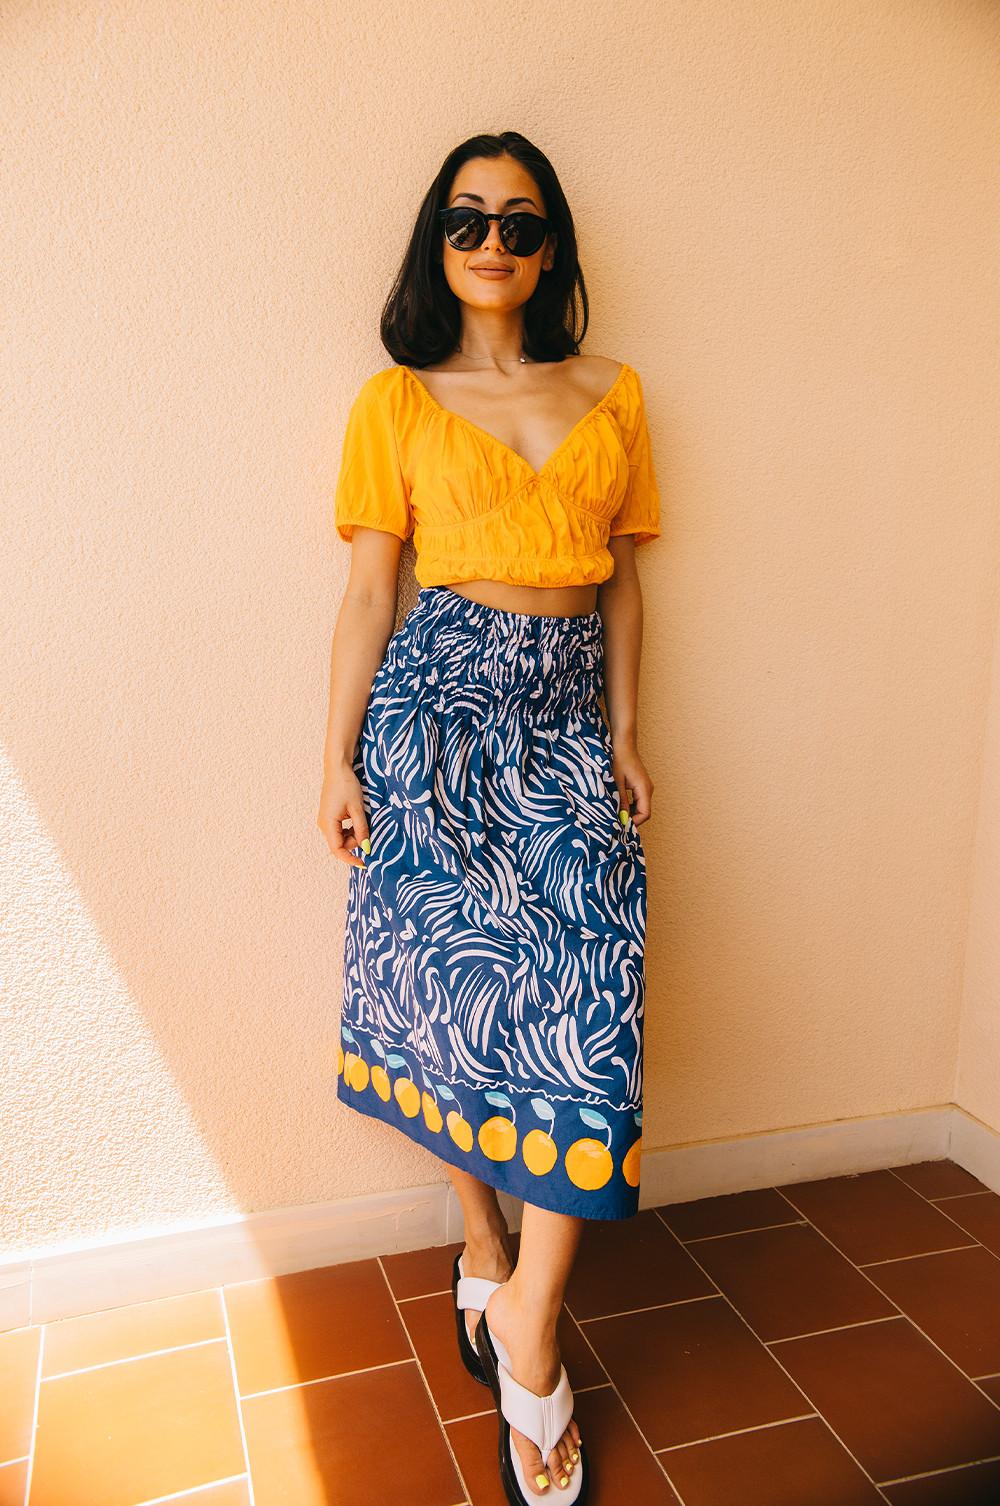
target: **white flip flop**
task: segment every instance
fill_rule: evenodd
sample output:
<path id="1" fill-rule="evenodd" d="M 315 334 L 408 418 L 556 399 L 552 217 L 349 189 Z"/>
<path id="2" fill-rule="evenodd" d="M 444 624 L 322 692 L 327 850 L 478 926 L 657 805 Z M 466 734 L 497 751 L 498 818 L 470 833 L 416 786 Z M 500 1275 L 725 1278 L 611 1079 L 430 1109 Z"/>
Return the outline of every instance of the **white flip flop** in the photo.
<path id="1" fill-rule="evenodd" d="M 564 1488 L 558 1487 L 546 1462 L 544 1468 L 554 1484 L 541 1493 L 528 1487 L 518 1450 L 512 1444 L 510 1430 L 512 1425 L 536 1444 L 544 1461 L 562 1436 L 573 1414 L 573 1394 L 564 1364 L 560 1366 L 560 1375 L 555 1389 L 544 1397 L 532 1392 L 513 1377 L 509 1352 L 488 1325 L 485 1305 L 476 1330 L 476 1345 L 497 1409 L 499 1421 L 498 1455 L 501 1479 L 509 1506 L 537 1506 L 541 1500 L 560 1501 L 584 1506 L 588 1494 L 589 1476 L 586 1453 L 580 1448 L 580 1457 L 570 1473 L 570 1483 Z"/>
<path id="2" fill-rule="evenodd" d="M 478 1352 L 470 1337 L 464 1314 L 467 1308 L 482 1312 L 490 1295 L 500 1283 L 464 1274 L 463 1264 L 464 1250 L 455 1257 L 452 1275 L 452 1290 L 454 1299 L 459 1353 L 465 1367 L 476 1381 L 484 1385 L 489 1385 L 489 1380 L 483 1369 Z"/>

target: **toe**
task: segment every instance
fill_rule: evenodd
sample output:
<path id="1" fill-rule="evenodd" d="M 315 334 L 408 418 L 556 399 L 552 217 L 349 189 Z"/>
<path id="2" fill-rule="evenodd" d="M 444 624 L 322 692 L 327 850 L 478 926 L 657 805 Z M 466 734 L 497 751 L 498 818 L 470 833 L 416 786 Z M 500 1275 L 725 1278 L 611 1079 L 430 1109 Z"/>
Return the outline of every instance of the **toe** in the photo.
<path id="1" fill-rule="evenodd" d="M 519 1453 L 524 1474 L 528 1485 L 534 1494 L 542 1496 L 552 1495 L 551 1475 L 546 1469 L 543 1459 L 536 1445 L 522 1433 L 512 1428 L 511 1435 L 513 1445 Z"/>
<path id="2" fill-rule="evenodd" d="M 565 1464 L 561 1451 L 558 1446 L 549 1453 L 548 1463 L 550 1477 L 553 1481 L 557 1489 L 565 1489 L 568 1485 L 571 1474 Z M 561 1482 L 566 1481 L 566 1486 Z"/>
<path id="3" fill-rule="evenodd" d="M 572 1459 L 572 1452 L 577 1449 L 576 1439 L 570 1424 L 554 1449 L 550 1453 L 548 1459 L 549 1473 L 558 1488 L 567 1488 L 560 1485 L 561 1479 L 565 1477 L 568 1483 L 572 1478 L 577 1462 Z"/>
<path id="4" fill-rule="evenodd" d="M 480 1312 L 466 1309 L 465 1316 L 467 1332 L 473 1347 L 475 1347 L 475 1332 L 480 1316 Z"/>

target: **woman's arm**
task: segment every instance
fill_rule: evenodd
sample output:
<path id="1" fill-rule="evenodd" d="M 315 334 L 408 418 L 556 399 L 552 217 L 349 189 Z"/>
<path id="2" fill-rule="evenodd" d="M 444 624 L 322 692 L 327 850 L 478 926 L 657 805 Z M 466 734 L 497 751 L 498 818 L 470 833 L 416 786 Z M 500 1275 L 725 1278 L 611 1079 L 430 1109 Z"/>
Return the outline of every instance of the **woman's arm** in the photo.
<path id="1" fill-rule="evenodd" d="M 324 774 L 318 820 L 331 852 L 344 862 L 364 868 L 363 860 L 350 850 L 370 838 L 360 784 L 352 765 L 375 675 L 383 661 L 396 618 L 399 561 L 403 540 L 388 531 L 358 525 L 354 527 L 349 578 L 337 617 L 331 645 L 329 707 L 323 757 Z M 349 819 L 348 829 L 341 824 Z"/>
<path id="2" fill-rule="evenodd" d="M 603 622 L 605 699 L 614 752 L 614 772 L 622 810 L 630 809 L 625 790 L 632 791 L 632 817 L 637 826 L 650 818 L 653 784 L 638 752 L 638 687 L 643 627 L 643 606 L 640 585 L 635 565 L 635 543 L 630 534 L 609 538 L 608 547 L 616 563 L 612 576 L 598 586 L 597 609 Z"/>

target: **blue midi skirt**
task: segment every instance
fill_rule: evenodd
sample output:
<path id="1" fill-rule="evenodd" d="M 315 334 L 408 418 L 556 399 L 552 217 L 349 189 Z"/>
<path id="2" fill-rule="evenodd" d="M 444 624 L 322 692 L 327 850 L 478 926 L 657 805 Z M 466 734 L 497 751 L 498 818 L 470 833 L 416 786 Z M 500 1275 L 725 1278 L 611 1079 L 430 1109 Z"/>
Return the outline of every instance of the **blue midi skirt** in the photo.
<path id="1" fill-rule="evenodd" d="M 629 1217 L 639 1209 L 647 863 L 633 819 L 621 823 L 609 728 L 600 701 L 604 671 L 602 620 L 597 612 L 569 617 L 515 613 L 472 601 L 446 586 L 423 587 L 390 643 L 374 679 L 353 762 L 363 793 L 372 847 L 363 867 L 349 867 L 337 1097 L 357 1111 L 390 1124 L 450 1163 L 523 1200 L 554 1211 L 601 1219 Z"/>

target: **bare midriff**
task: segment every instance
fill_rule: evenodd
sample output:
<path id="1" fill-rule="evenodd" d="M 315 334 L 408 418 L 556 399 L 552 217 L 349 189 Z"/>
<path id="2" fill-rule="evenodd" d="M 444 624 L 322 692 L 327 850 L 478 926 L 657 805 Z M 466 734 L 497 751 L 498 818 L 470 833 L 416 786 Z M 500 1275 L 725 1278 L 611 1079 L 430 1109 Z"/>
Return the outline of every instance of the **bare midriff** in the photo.
<path id="1" fill-rule="evenodd" d="M 533 615 L 580 616 L 588 614 L 596 609 L 598 587 L 594 584 L 554 588 L 518 585 L 487 579 L 447 583 L 447 588 L 476 602 L 510 612 Z"/>

